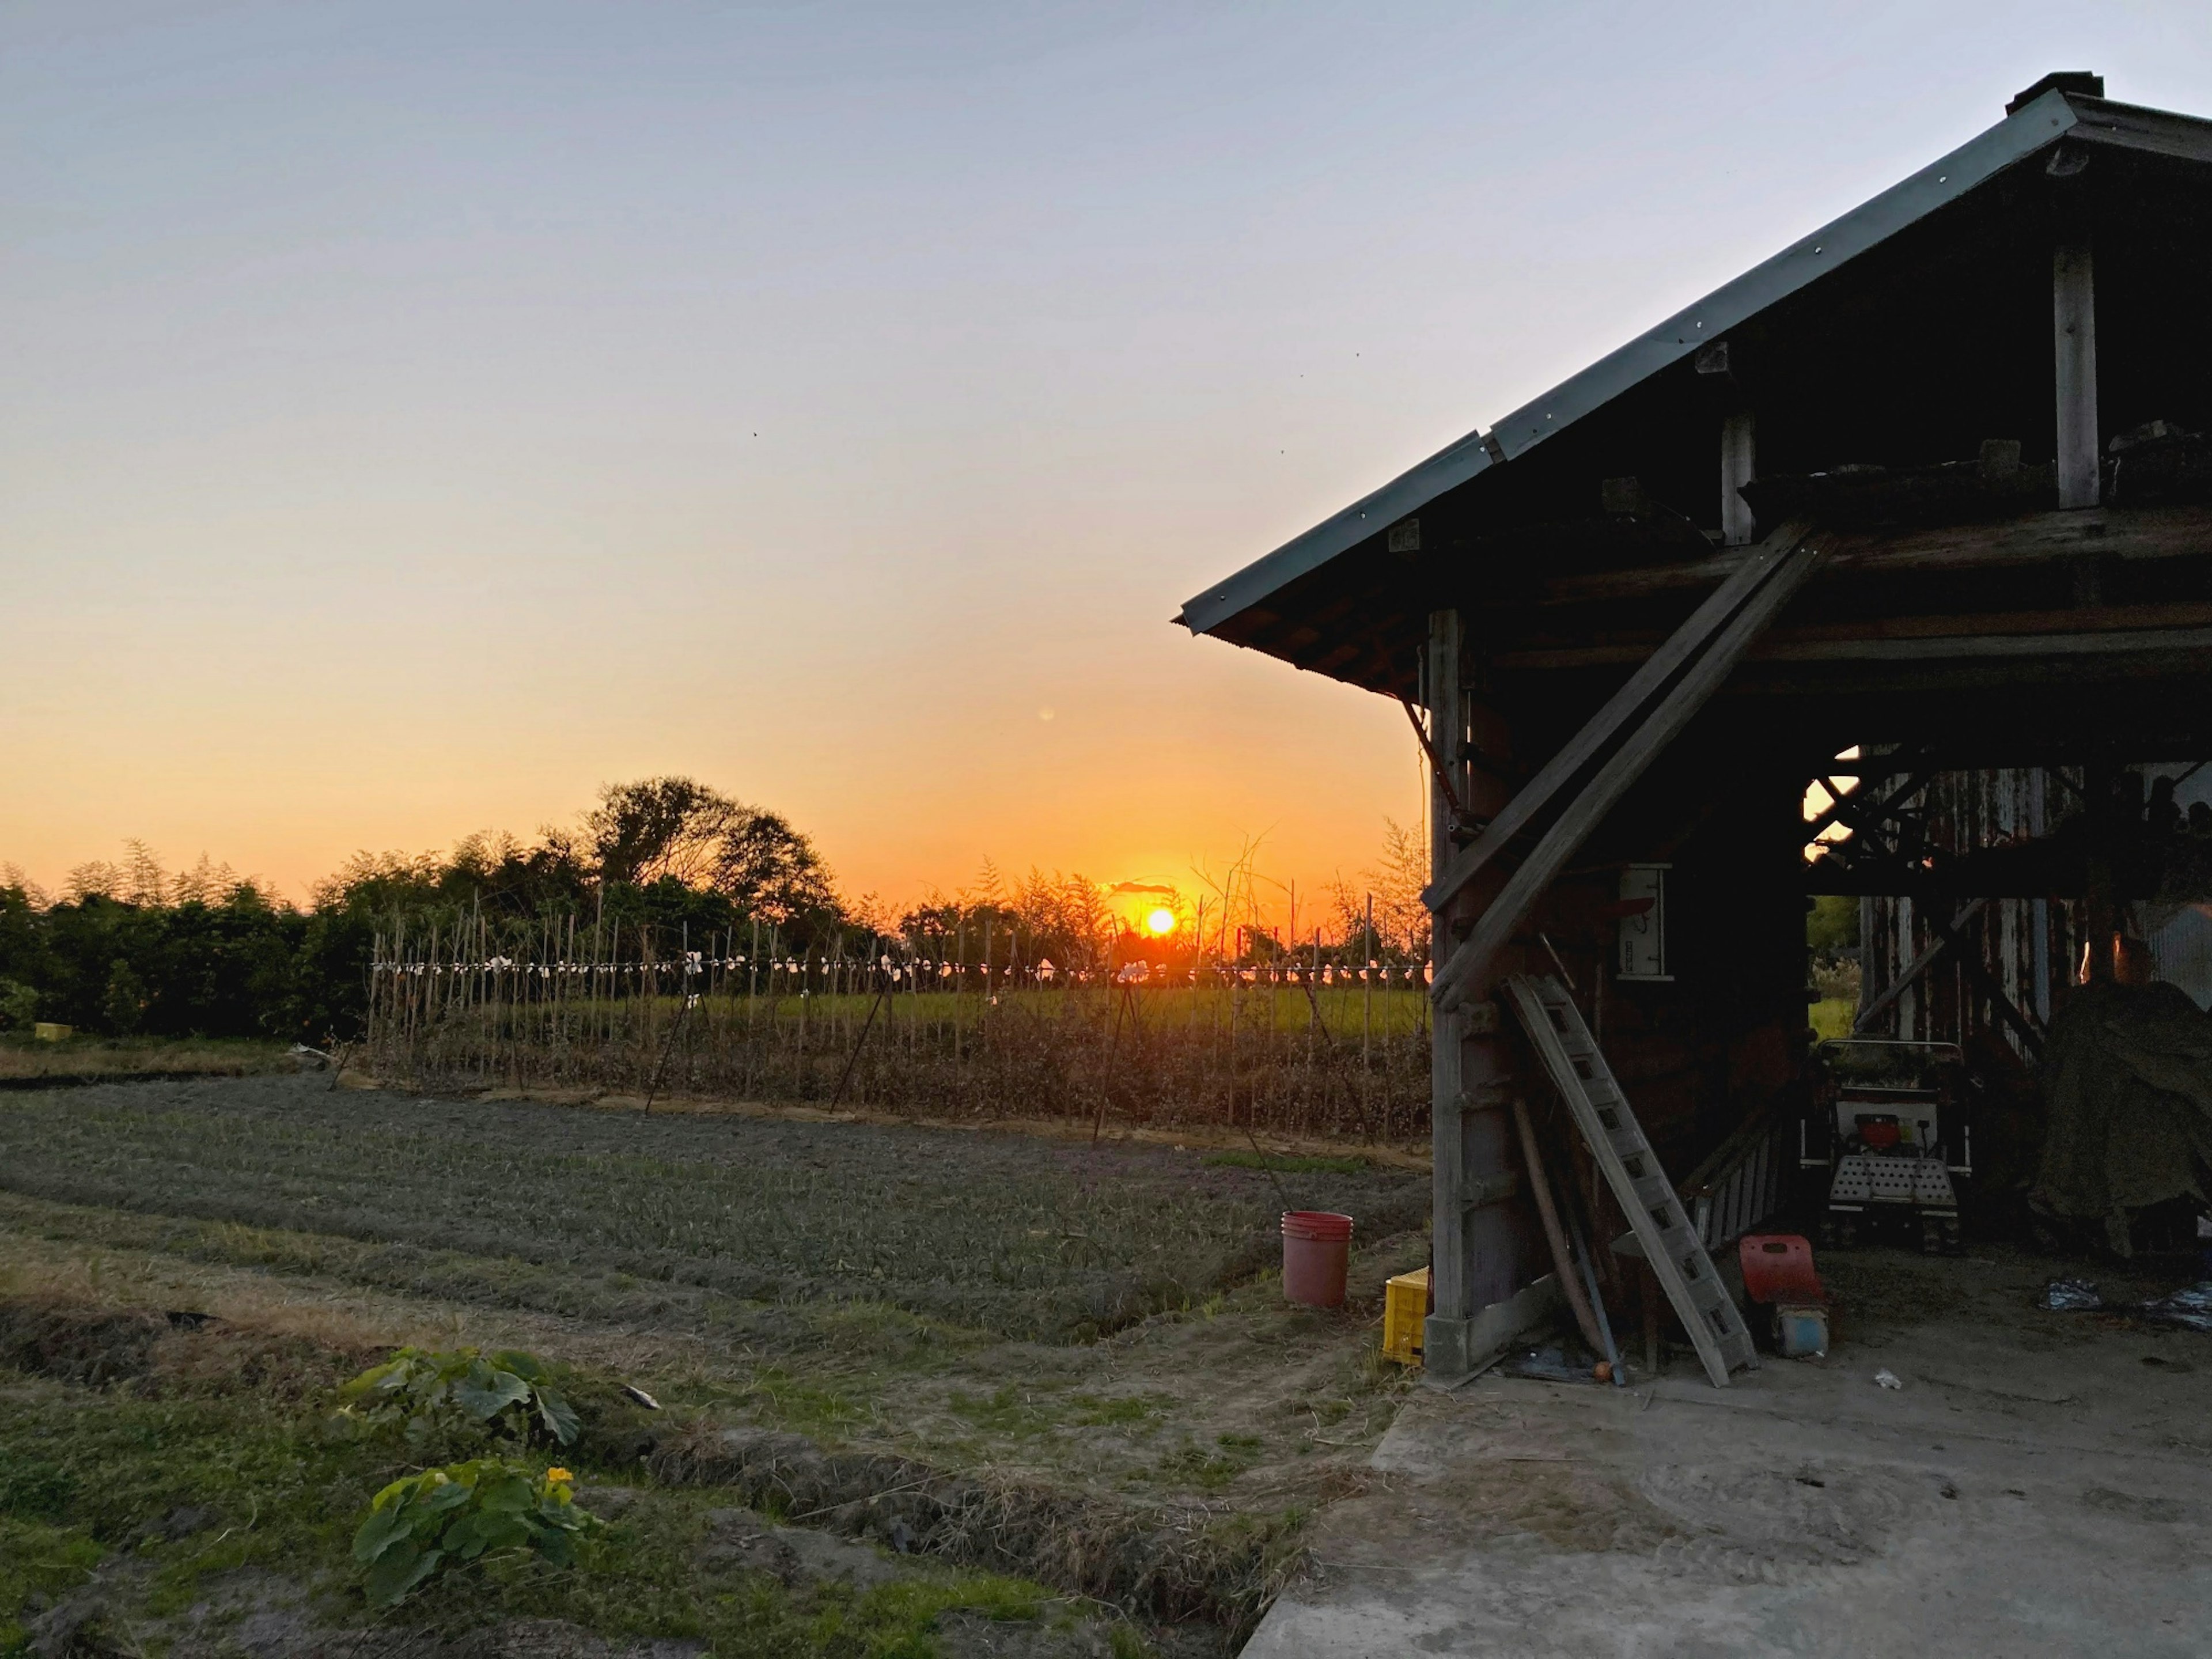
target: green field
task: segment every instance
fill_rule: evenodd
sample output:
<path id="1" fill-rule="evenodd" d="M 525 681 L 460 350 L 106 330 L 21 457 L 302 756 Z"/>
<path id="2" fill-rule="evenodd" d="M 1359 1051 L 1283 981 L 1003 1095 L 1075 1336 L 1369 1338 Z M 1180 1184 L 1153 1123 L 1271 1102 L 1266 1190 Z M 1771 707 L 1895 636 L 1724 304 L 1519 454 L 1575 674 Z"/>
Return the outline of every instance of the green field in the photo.
<path id="1" fill-rule="evenodd" d="M 58 1607 L 120 1653 L 177 1642 L 195 1605 L 340 1629 L 368 1620 L 343 1545 L 370 1492 L 438 1449 L 330 1437 L 331 1386 L 395 1342 L 524 1347 L 573 1368 L 572 1394 L 595 1427 L 562 1458 L 592 1488 L 619 1488 L 623 1521 L 568 1575 L 500 1562 L 402 1609 L 409 1639 L 535 1616 L 622 1637 L 692 1639 L 714 1653 L 834 1659 L 1000 1652 L 975 1634 L 989 1619 L 1026 1653 L 1220 1654 L 1250 1621 L 1295 1550 L 1300 1516 L 1362 1465 L 1408 1379 L 1375 1353 L 1382 1279 L 1425 1260 L 1426 1176 L 1350 1157 L 1241 1155 L 1011 1133 L 724 1115 L 644 1118 L 591 1109 L 337 1091 L 314 1075 L 0 1093 L 0 1647 Z M 921 1540 L 874 1587 L 748 1567 L 726 1544 L 738 1504 L 774 1512 L 873 1561 L 895 1516 Z M 1328 1315 L 1285 1306 L 1275 1273 L 1274 1213 L 1285 1205 L 1347 1209 L 1360 1225 L 1349 1307 Z M 767 1486 L 722 1451 L 724 1431 L 803 1436 Z M 645 1413 L 620 1385 L 645 1389 L 666 1409 Z"/>

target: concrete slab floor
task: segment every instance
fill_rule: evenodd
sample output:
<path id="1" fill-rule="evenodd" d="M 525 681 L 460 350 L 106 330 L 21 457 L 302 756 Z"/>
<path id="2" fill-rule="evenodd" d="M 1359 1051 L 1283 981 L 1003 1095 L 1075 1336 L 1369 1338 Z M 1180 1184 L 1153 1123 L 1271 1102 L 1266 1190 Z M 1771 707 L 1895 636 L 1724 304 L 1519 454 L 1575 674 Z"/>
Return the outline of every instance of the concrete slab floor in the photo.
<path id="1" fill-rule="evenodd" d="M 1838 1301 L 1831 1356 L 1821 1363 L 1777 1360 L 1716 1390 L 1685 1360 L 1627 1390 L 1485 1376 L 1451 1394 L 1423 1391 L 1402 1412 L 1376 1453 L 1368 1484 L 1316 1522 L 1311 1571 L 1278 1602 L 1243 1651 L 1248 1659 L 1360 1659 L 1385 1655 L 1643 1656 L 1887 1655 L 2202 1656 L 2212 1649 L 2212 1337 L 2097 1314 L 2049 1314 L 2033 1305 L 2045 1279 L 2083 1267 L 1979 1246 L 1961 1261 L 1873 1250 L 1823 1256 L 1819 1267 Z M 2090 1269 L 2110 1300 L 2173 1288 Z M 1904 1383 L 1893 1391 L 1874 1381 L 1885 1367 Z"/>

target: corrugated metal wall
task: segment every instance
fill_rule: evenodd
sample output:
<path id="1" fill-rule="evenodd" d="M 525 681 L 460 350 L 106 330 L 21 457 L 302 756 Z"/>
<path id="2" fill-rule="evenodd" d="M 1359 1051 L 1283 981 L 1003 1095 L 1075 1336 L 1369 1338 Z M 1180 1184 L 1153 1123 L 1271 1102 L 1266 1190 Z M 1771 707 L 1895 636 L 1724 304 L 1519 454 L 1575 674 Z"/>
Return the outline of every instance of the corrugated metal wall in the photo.
<path id="1" fill-rule="evenodd" d="M 2193 905 L 2168 913 L 2146 906 L 2140 921 L 2152 954 L 2156 977 L 2182 987 L 2202 1007 L 2212 1006 L 2212 918 Z M 2175 790 L 2175 800 L 2185 809 L 2195 802 L 2212 803 L 2212 765 L 2198 769 L 2179 765 L 2145 767 L 2147 778 L 2174 775 L 2181 779 Z"/>
<path id="2" fill-rule="evenodd" d="M 1960 853 L 2019 836 L 2040 836 L 2079 808 L 2079 792 L 2041 769 L 2005 769 L 1941 774 L 1920 797 L 1929 847 Z M 1974 927 L 1980 958 L 2018 1007 L 2039 1024 L 2049 1021 L 2055 993 L 2069 981 L 2080 947 L 2078 906 L 2063 901 L 1993 900 Z M 1891 1016 L 1881 1017 L 1875 1034 L 1924 1041 L 1965 1041 L 1989 1023 L 1988 1012 L 1955 962 L 1938 963 L 1900 997 Z M 1875 999 L 1918 957 L 1935 938 L 1910 898 L 1878 896 L 1862 900 L 1862 1005 Z M 2000 1020 L 1995 1026 L 2017 1050 L 2019 1042 Z M 2212 923 L 2207 923 L 2208 945 L 2212 945 Z"/>

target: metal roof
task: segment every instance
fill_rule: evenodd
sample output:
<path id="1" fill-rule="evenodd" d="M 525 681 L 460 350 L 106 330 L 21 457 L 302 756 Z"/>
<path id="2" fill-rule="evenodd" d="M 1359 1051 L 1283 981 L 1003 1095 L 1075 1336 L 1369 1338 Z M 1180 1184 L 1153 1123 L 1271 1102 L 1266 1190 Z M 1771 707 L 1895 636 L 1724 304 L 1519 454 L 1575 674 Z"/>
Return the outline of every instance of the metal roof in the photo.
<path id="1" fill-rule="evenodd" d="M 1501 418 L 1489 433 L 1474 432 L 1185 604 L 1178 620 L 1195 633 L 1207 633 L 1463 483 L 1524 453 L 1713 340 L 2066 136 L 2187 159 L 2212 161 L 2212 122 L 2124 106 L 2056 86 L 2021 102 L 2006 118 L 1957 149 L 1653 327 L 1542 396 Z"/>

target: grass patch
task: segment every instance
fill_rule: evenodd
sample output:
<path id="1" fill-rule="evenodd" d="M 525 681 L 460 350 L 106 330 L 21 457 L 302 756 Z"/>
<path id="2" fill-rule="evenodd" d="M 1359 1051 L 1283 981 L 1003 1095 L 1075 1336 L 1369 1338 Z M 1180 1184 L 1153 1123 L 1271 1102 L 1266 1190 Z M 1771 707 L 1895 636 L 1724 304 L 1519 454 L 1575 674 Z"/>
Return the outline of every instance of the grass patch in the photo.
<path id="1" fill-rule="evenodd" d="M 368 1619 L 348 1551 L 353 1530 L 377 1489 L 414 1463 L 400 1437 L 334 1429 L 319 1373 L 296 1388 L 257 1386 L 241 1372 L 188 1376 L 155 1366 L 128 1385 L 99 1388 L 0 1370 L 0 1654 L 23 1650 L 36 1615 L 97 1576 L 105 1588 L 85 1637 L 164 1643 L 189 1607 L 216 1602 L 240 1583 L 287 1585 L 300 1617 L 317 1626 L 359 1625 Z M 994 1620 L 1074 1622 L 1075 1613 L 1034 1581 L 927 1561 L 908 1563 L 904 1577 L 860 1593 L 836 1580 L 788 1584 L 701 1554 L 708 1510 L 729 1496 L 644 1482 L 634 1457 L 581 1455 L 560 1454 L 587 1480 L 621 1483 L 632 1498 L 612 1524 L 581 1540 L 577 1566 L 558 1571 L 527 1556 L 494 1559 L 437 1578 L 393 1614 L 398 1623 L 448 1635 L 515 1617 L 557 1619 L 615 1637 L 692 1638 L 735 1659 L 928 1659 L 945 1618 L 961 1612 Z M 603 1425 L 599 1444 L 623 1443 Z"/>
<path id="2" fill-rule="evenodd" d="M 103 1553 L 100 1545 L 82 1531 L 27 1519 L 10 1514 L 0 1514 L 0 1654 L 21 1651 L 27 1639 L 21 1620 L 28 1607 L 43 1606 L 85 1582 L 97 1565 Z"/>

